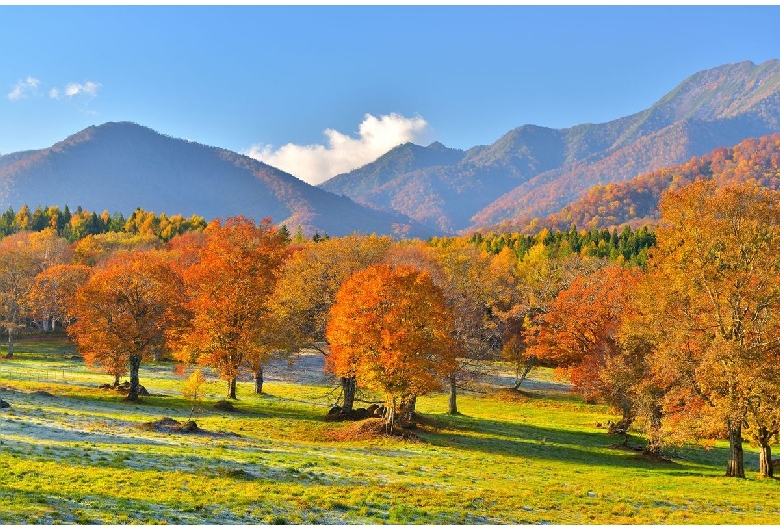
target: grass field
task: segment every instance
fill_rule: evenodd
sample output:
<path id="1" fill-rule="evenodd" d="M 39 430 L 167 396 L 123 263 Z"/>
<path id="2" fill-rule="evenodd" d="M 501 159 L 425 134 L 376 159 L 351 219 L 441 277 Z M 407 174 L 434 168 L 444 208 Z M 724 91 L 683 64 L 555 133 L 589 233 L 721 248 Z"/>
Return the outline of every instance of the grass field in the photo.
<path id="1" fill-rule="evenodd" d="M 15 360 L 0 360 L 0 397 L 12 405 L 0 411 L 0 523 L 51 524 L 61 523 L 98 524 L 155 523 L 189 524 L 314 523 L 409 524 L 507 523 L 754 524 L 780 522 L 779 482 L 757 478 L 757 452 L 746 449 L 747 480 L 724 478 L 727 449 L 723 443 L 708 451 L 697 446 L 676 450 L 670 463 L 645 460 L 638 452 L 611 448 L 618 441 L 596 425 L 614 417 L 604 407 L 591 405 L 551 384 L 550 372 L 540 371 L 527 396 L 497 389 L 460 397 L 461 416 L 446 415 L 446 395 L 435 395 L 417 400 L 425 423 L 417 432 L 419 441 L 385 437 L 332 441 L 352 425 L 323 421 L 333 387 L 314 362 L 298 364 L 289 373 L 280 367 L 270 371 L 263 396 L 252 395 L 250 382 L 240 383 L 236 412 L 221 412 L 212 408 L 225 391 L 223 383 L 208 383 L 206 396 L 194 418 L 203 432 L 190 434 L 158 432 L 139 428 L 144 423 L 167 417 L 185 421 L 191 405 L 181 397 L 182 380 L 169 363 L 142 366 L 141 382 L 153 395 L 134 405 L 117 394 L 96 387 L 112 378 L 88 371 L 65 340 L 48 342 L 20 342 Z"/>

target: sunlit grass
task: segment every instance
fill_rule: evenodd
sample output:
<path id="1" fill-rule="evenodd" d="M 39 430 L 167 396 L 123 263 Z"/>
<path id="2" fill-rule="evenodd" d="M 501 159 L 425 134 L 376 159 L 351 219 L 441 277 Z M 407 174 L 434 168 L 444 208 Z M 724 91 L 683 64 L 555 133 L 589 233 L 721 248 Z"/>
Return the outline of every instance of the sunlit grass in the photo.
<path id="1" fill-rule="evenodd" d="M 334 442 L 327 436 L 344 425 L 324 420 L 334 387 L 270 378 L 262 396 L 253 395 L 251 382 L 240 383 L 236 412 L 222 412 L 212 407 L 226 393 L 223 382 L 209 383 L 193 417 L 204 434 L 163 433 L 138 429 L 140 424 L 169 416 L 183 422 L 190 414 L 192 404 L 181 396 L 183 380 L 168 362 L 144 366 L 140 379 L 153 395 L 136 404 L 111 391 L 96 388 L 111 378 L 85 369 L 65 343 L 31 343 L 19 345 L 17 359 L 0 361 L 0 396 L 13 406 L 0 411 L 0 523 L 53 524 L 57 523 L 100 524 L 161 523 L 181 524 L 324 523 L 456 524 L 461 523 L 759 524 L 780 521 L 777 481 L 757 479 L 755 450 L 746 450 L 748 480 L 724 479 L 726 445 L 719 444 L 709 452 L 695 446 L 678 451 L 673 462 L 649 462 L 637 452 L 611 448 L 618 440 L 597 425 L 613 417 L 605 407 L 589 405 L 566 392 L 532 391 L 525 395 L 497 391 L 459 396 L 460 415 L 446 415 L 446 395 L 419 398 L 418 407 L 424 418 L 418 441 L 382 437 L 364 441 Z M 10 365 L 32 371 L 63 365 L 64 379 L 6 378 L 2 370 Z M 540 379 L 549 379 L 549 371 L 542 371 Z"/>

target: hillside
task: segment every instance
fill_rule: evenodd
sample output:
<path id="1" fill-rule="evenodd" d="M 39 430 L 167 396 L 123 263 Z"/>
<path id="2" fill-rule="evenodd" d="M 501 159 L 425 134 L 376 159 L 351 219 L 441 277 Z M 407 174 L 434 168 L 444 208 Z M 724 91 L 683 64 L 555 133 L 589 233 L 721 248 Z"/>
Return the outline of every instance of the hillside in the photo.
<path id="1" fill-rule="evenodd" d="M 195 213 L 208 219 L 242 214 L 257 219 L 268 217 L 293 229 L 301 224 L 309 233 L 318 230 L 334 235 L 344 235 L 355 231 L 389 234 L 404 226 L 410 236 L 426 237 L 434 231 L 393 212 L 379 212 L 359 205 L 348 199 L 311 186 L 282 171 L 245 156 L 226 150 L 164 136 L 148 128 L 131 123 L 123 122 L 90 127 L 47 149 L 6 155 L 0 158 L 0 208 L 45 205 L 80 205 L 87 209 L 128 214 L 138 207 L 151 211 L 189 216 Z"/>
<path id="2" fill-rule="evenodd" d="M 702 156 L 716 147 L 733 145 L 746 138 L 780 132 L 780 61 L 774 60 L 758 65 L 747 61 L 715 68 L 692 75 L 647 110 L 603 124 L 585 124 L 565 129 L 552 129 L 527 124 L 509 132 L 493 144 L 471 148 L 457 162 L 410 168 L 405 159 L 392 151 L 380 159 L 383 168 L 382 179 L 376 179 L 377 170 L 374 163 L 332 179 L 320 186 L 346 195 L 361 203 L 398 211 L 419 221 L 450 231 L 494 225 L 511 220 L 513 224 L 548 215 L 583 196 L 591 186 L 624 181 L 659 168 L 682 163 L 694 156 Z"/>
<path id="3" fill-rule="evenodd" d="M 694 157 L 684 164 L 662 169 L 642 175 L 623 183 L 613 183 L 589 189 L 585 196 L 545 219 L 533 221 L 530 225 L 521 226 L 524 230 L 535 229 L 543 226 L 568 230 L 573 224 L 581 228 L 608 228 L 624 224 L 635 226 L 652 223 L 659 218 L 658 203 L 664 191 L 682 186 L 693 181 L 704 179 L 715 181 L 720 186 L 748 183 L 753 183 L 773 189 L 780 189 L 780 134 L 772 134 L 764 137 L 747 139 L 732 147 L 716 149 L 704 156 Z"/>

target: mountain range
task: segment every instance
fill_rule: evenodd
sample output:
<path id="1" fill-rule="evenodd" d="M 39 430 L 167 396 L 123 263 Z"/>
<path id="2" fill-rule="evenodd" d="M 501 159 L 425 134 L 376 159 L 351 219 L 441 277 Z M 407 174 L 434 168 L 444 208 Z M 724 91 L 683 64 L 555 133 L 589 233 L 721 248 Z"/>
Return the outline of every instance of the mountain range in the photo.
<path id="1" fill-rule="evenodd" d="M 207 219 L 243 215 L 256 219 L 271 217 L 275 223 L 286 224 L 292 233 L 299 225 L 309 234 L 319 231 L 338 236 L 354 232 L 390 234 L 399 233 L 414 237 L 429 237 L 435 231 L 398 213 L 379 211 L 357 204 L 348 198 L 321 190 L 269 165 L 231 151 L 165 136 L 145 127 L 130 122 L 114 122 L 88 128 L 46 149 L 0 156 L 0 206 L 18 208 L 25 204 L 33 208 L 39 205 L 80 206 L 90 210 L 129 213 L 138 207 L 159 213 L 203 216 Z"/>
<path id="2" fill-rule="evenodd" d="M 526 125 L 513 129 L 490 146 L 477 146 L 465 151 L 448 150 L 439 144 L 423 147 L 407 144 L 397 147 L 366 166 L 335 177 L 320 185 L 323 189 L 348 196 L 360 203 L 388 211 L 394 210 L 444 231 L 460 231 L 489 226 L 526 226 L 530 220 L 550 215 L 583 196 L 592 186 L 625 181 L 644 173 L 678 164 L 722 146 L 732 146 L 746 138 L 780 132 L 780 60 L 773 60 L 757 65 L 749 61 L 721 66 L 692 75 L 647 110 L 606 123 L 578 125 L 565 130 Z"/>
<path id="3" fill-rule="evenodd" d="M 629 203 L 639 197 L 629 182 L 636 177 L 659 184 L 655 172 L 697 160 L 718 148 L 732 147 L 746 139 L 780 132 L 780 59 L 757 65 L 747 61 L 695 73 L 645 111 L 605 123 L 584 124 L 560 130 L 527 124 L 508 132 L 494 143 L 463 150 L 449 148 L 437 142 L 426 146 L 401 144 L 365 166 L 334 177 L 316 188 L 281 170 L 235 152 L 166 136 L 131 122 L 114 122 L 87 128 L 46 149 L 0 155 L 0 208 L 43 205 L 80 206 L 91 210 L 130 213 L 137 207 L 160 213 L 204 216 L 208 219 L 240 214 L 257 219 L 268 217 L 292 230 L 300 224 L 309 234 L 319 230 L 335 236 L 356 232 L 426 237 L 490 227 L 531 230 L 541 225 L 560 226 L 576 221 L 578 226 L 628 222 L 653 217 L 653 200 L 631 209 Z M 618 191 L 627 207 L 623 213 L 615 204 L 595 204 L 599 201 L 621 202 L 613 198 Z"/>

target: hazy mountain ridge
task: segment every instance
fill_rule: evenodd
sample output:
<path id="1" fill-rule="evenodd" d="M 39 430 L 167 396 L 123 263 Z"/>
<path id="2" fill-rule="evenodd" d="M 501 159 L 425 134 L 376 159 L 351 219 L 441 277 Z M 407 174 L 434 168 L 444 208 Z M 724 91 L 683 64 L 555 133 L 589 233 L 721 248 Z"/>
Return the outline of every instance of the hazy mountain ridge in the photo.
<path id="1" fill-rule="evenodd" d="M 441 230 L 454 231 L 494 225 L 509 221 L 514 224 L 549 215 L 581 197 L 594 185 L 626 181 L 636 176 L 665 166 L 677 164 L 721 146 L 733 145 L 743 139 L 780 131 L 780 60 L 773 60 L 757 65 L 747 61 L 710 69 L 692 75 L 648 109 L 626 117 L 600 124 L 584 124 L 565 129 L 554 129 L 527 124 L 508 132 L 491 145 L 473 147 L 455 164 L 408 169 L 392 150 L 382 157 L 383 179 L 372 181 L 373 163 L 334 178 L 320 186 L 330 190 L 336 181 L 340 192 L 361 203 L 388 210 L 393 209 L 427 224 L 434 224 Z"/>
<path id="2" fill-rule="evenodd" d="M 354 231 L 393 234 L 394 225 L 408 225 L 408 234 L 425 237 L 435 232 L 394 212 L 377 212 L 309 185 L 290 175 L 256 160 L 227 150 L 165 136 L 145 127 L 125 122 L 89 127 L 48 148 L 24 154 L 5 155 L 1 160 L 10 162 L 0 168 L 0 207 L 28 205 L 33 208 L 38 205 L 80 205 L 88 209 L 118 211 L 128 214 L 139 206 L 149 211 L 186 215 L 198 214 L 208 219 L 242 214 L 257 219 L 270 216 L 277 223 L 287 224 L 292 231 L 300 224 L 310 232 L 317 230 L 340 236 Z"/>

